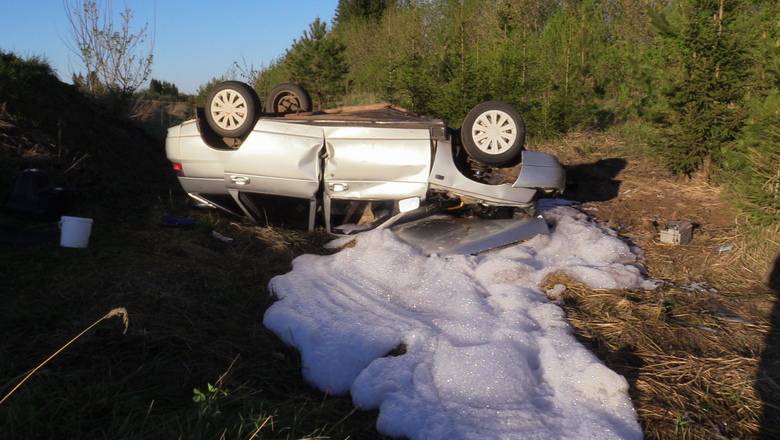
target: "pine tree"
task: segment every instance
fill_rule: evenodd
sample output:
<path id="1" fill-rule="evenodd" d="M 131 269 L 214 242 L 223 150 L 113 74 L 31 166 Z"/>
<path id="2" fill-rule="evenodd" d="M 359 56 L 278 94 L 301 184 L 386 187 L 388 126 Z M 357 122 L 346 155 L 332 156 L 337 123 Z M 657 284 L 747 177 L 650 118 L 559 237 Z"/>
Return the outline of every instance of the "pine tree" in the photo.
<path id="1" fill-rule="evenodd" d="M 780 224 L 780 91 L 775 90 L 765 97 L 757 97 L 750 103 L 747 123 L 734 149 L 728 152 L 726 166 L 729 177 L 729 185 L 737 196 L 737 202 L 756 224 L 772 225 Z"/>
<path id="2" fill-rule="evenodd" d="M 344 24 L 356 19 L 369 20 L 376 20 L 380 19 L 387 8 L 393 5 L 396 2 L 392 0 L 339 0 L 336 10 L 334 21 L 336 25 Z"/>
<path id="3" fill-rule="evenodd" d="M 178 97 L 179 92 L 177 87 L 175 84 L 165 81 L 161 81 L 154 78 L 150 80 L 148 91 L 149 94 L 159 97 L 165 96 L 174 98 Z"/>
<path id="4" fill-rule="evenodd" d="M 741 1 L 709 0 L 688 0 L 684 6 L 684 16 L 682 28 L 678 30 L 672 29 L 662 17 L 656 17 L 659 31 L 678 48 L 672 58 L 681 69 L 681 74 L 667 92 L 669 110 L 661 122 L 662 137 L 655 142 L 666 160 L 669 168 L 675 172 L 689 174 L 703 167 L 709 177 L 713 164 L 717 165 L 721 159 L 721 151 L 737 138 L 743 126 L 744 115 L 741 109 L 750 63 L 745 55 L 747 45 L 735 24 L 740 14 L 745 13 Z"/>
<path id="5" fill-rule="evenodd" d="M 345 88 L 345 79 L 348 69 L 344 56 L 345 46 L 328 32 L 326 23 L 322 21 L 318 17 L 310 25 L 308 30 L 304 32 L 301 38 L 295 40 L 291 48 L 287 50 L 284 60 L 284 64 L 292 81 L 302 84 L 314 97 L 317 104 L 320 108 L 329 104 L 343 95 Z"/>
<path id="6" fill-rule="evenodd" d="M 433 112 L 432 104 L 437 97 L 430 77 L 430 70 L 423 57 L 418 54 L 414 54 L 389 68 L 390 70 L 383 94 L 383 99 L 393 102 L 420 114 L 429 114 Z"/>

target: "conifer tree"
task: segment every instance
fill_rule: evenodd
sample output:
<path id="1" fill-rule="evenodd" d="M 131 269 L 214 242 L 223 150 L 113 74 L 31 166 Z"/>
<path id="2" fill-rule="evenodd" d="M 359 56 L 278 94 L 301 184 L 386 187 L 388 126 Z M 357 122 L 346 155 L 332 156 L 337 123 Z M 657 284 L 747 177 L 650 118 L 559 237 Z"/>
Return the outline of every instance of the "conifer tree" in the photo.
<path id="1" fill-rule="evenodd" d="M 494 0 L 339 0 L 334 32 L 318 19 L 282 58 L 264 68 L 255 84 L 261 95 L 280 82 L 301 81 L 321 106 L 333 101 L 349 86 L 350 103 L 369 103 L 381 98 L 430 116 L 441 117 L 456 127 L 470 107 L 487 98 L 509 102 L 523 114 L 530 137 L 552 138 L 573 130 L 605 129 L 617 124 L 640 145 L 650 140 L 673 172 L 689 174 L 704 168 L 708 176 L 726 183 L 754 221 L 777 222 L 780 94 L 780 2 L 773 0 Z M 662 10 L 664 14 L 648 11 L 648 7 Z"/>
<path id="2" fill-rule="evenodd" d="M 772 225 L 780 224 L 780 91 L 775 90 L 767 96 L 755 98 L 750 104 L 747 122 L 734 150 L 728 152 L 727 170 L 730 178 L 729 184 L 737 195 L 736 201 L 756 224 Z"/>
<path id="3" fill-rule="evenodd" d="M 396 2 L 392 0 L 339 0 L 338 4 L 336 8 L 335 17 L 334 21 L 336 25 L 343 24 L 355 19 L 372 20 L 378 20 L 386 9 Z"/>
<path id="4" fill-rule="evenodd" d="M 670 169 L 675 172 L 689 174 L 703 167 L 708 177 L 712 171 L 712 165 L 720 163 L 722 150 L 735 140 L 742 129 L 744 116 L 741 106 L 750 64 L 746 55 L 746 44 L 736 25 L 740 14 L 745 14 L 741 0 L 687 0 L 684 6 L 684 17 L 681 29 L 673 29 L 661 15 L 655 18 L 658 30 L 678 48 L 672 58 L 681 69 L 680 76 L 667 91 L 669 110 L 660 123 L 662 136 L 655 143 L 665 158 Z"/>
<path id="5" fill-rule="evenodd" d="M 313 96 L 317 104 L 320 108 L 331 103 L 343 95 L 345 88 L 344 80 L 348 70 L 344 57 L 345 46 L 328 32 L 326 23 L 322 21 L 318 17 L 310 25 L 308 30 L 304 32 L 301 38 L 295 40 L 291 48 L 287 50 L 284 60 L 285 67 L 288 71 L 290 79 L 303 85 Z"/>

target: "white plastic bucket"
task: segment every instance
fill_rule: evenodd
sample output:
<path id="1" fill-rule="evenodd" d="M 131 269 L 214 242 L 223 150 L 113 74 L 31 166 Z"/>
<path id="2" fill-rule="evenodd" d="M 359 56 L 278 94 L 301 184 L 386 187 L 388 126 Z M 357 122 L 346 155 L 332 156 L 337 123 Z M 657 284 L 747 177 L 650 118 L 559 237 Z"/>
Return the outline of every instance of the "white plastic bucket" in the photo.
<path id="1" fill-rule="evenodd" d="M 88 244 L 93 222 L 92 218 L 86 218 L 66 216 L 62 216 L 59 223 L 61 231 L 60 246 L 71 248 L 86 248 Z"/>

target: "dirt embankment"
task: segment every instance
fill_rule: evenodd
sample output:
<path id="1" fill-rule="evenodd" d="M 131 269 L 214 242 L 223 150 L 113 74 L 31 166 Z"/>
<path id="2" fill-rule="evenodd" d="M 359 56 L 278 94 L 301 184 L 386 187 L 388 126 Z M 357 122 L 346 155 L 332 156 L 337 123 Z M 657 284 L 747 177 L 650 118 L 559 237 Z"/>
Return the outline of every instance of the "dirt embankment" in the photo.
<path id="1" fill-rule="evenodd" d="M 109 110 L 77 93 L 69 101 L 56 111 L 46 110 L 44 119 L 0 102 L 0 195 L 8 191 L 17 172 L 29 168 L 40 168 L 48 171 L 54 182 L 77 194 L 76 201 L 83 201 L 87 212 L 98 206 L 131 206 L 131 199 L 156 196 L 165 193 L 176 184 L 164 153 L 164 142 L 150 135 L 136 123 L 115 115 Z M 69 85 L 61 84 L 64 93 L 72 93 Z"/>

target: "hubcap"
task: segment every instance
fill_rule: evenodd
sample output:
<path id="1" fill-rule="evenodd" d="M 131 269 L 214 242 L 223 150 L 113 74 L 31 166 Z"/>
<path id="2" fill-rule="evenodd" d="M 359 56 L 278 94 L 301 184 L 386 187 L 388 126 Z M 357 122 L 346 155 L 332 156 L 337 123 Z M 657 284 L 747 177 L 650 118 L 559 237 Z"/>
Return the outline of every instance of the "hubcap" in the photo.
<path id="1" fill-rule="evenodd" d="M 506 152 L 514 143 L 517 138 L 517 128 L 513 119 L 505 112 L 498 110 L 490 110 L 479 115 L 476 119 L 472 127 L 472 138 L 479 149 L 483 152 L 495 155 Z"/>
<path id="2" fill-rule="evenodd" d="M 234 90 L 230 89 L 226 89 L 217 93 L 212 101 L 210 110 L 213 119 L 218 127 L 227 130 L 233 130 L 243 125 L 247 117 L 247 103 L 241 94 Z"/>
<path id="3" fill-rule="evenodd" d="M 300 109 L 300 101 L 298 97 L 294 94 L 285 94 L 278 99 L 276 107 L 276 111 L 279 113 L 285 113 L 298 112 Z"/>

